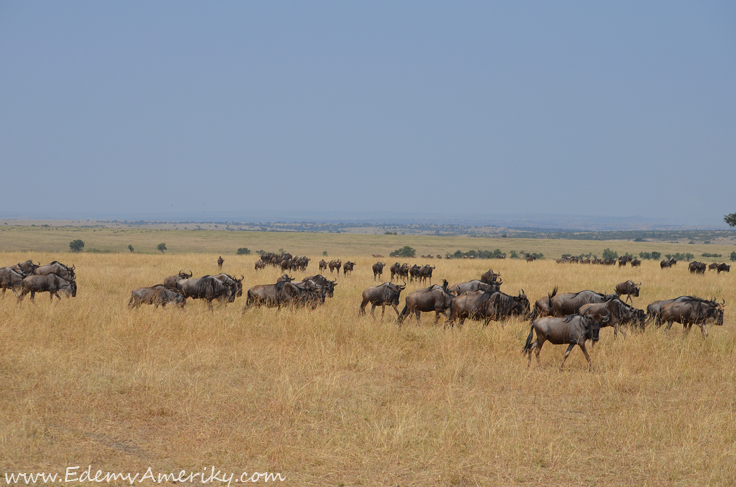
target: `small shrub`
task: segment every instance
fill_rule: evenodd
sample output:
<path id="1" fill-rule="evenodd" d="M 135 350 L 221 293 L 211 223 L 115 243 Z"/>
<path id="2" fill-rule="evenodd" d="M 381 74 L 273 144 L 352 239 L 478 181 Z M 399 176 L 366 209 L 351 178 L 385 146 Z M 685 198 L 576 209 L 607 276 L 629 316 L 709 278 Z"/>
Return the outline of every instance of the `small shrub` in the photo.
<path id="1" fill-rule="evenodd" d="M 238 248 L 236 252 L 237 255 L 249 255 L 251 252 L 251 250 L 247 248 Z"/>
<path id="2" fill-rule="evenodd" d="M 134 251 L 134 247 L 132 245 L 128 245 L 128 250 L 132 253 Z"/>
<path id="3" fill-rule="evenodd" d="M 618 253 L 608 248 L 605 248 L 603 252 L 602 257 L 604 260 L 608 259 L 612 259 L 614 260 L 618 258 Z"/>
<path id="4" fill-rule="evenodd" d="M 85 244 L 82 240 L 76 239 L 78 240 L 74 240 L 69 243 L 69 246 L 72 252 L 82 252 L 83 248 L 84 248 Z"/>
<path id="5" fill-rule="evenodd" d="M 167 249 L 167 248 L 165 243 L 160 243 L 159 245 L 158 243 L 157 250 L 158 250 L 162 253 L 164 253 Z"/>
<path id="6" fill-rule="evenodd" d="M 736 251 L 732 252 L 731 252 L 730 256 L 730 260 L 732 261 L 736 261 Z"/>
<path id="7" fill-rule="evenodd" d="M 416 253 L 416 250 L 409 246 L 404 246 L 403 248 L 399 249 L 396 250 L 390 253 L 391 258 L 392 257 L 414 257 Z"/>

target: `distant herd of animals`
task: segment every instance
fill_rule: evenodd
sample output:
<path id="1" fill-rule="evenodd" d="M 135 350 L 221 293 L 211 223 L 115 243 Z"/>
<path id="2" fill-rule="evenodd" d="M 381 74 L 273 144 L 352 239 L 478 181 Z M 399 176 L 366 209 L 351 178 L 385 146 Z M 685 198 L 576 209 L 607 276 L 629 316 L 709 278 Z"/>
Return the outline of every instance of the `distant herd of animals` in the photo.
<path id="1" fill-rule="evenodd" d="M 685 334 L 695 325 L 700 327 L 703 338 L 708 336 L 706 324 L 723 325 L 725 300 L 705 299 L 689 296 L 651 302 L 644 311 L 626 303 L 639 296 L 641 284 L 628 281 L 617 284 L 613 295 L 588 290 L 558 294 L 557 288 L 531 305 L 523 289 L 515 295 L 508 295 L 500 290 L 503 283 L 499 274 L 490 269 L 477 279 L 451 285 L 444 278 L 441 284 L 431 284 L 433 266 L 412 266 L 396 263 L 389 267 L 392 280 L 363 290 L 358 316 L 366 314 L 366 307 L 370 302 L 372 317 L 377 306 L 381 306 L 383 320 L 386 306 L 393 307 L 400 325 L 414 315 L 419 326 L 422 312 L 434 312 L 436 325 L 441 315 L 446 318 L 444 326 L 461 328 L 466 319 L 483 321 L 485 326 L 491 321 L 502 321 L 511 317 L 521 317 L 533 322 L 523 350 L 531 362 L 532 351 L 538 356 L 544 342 L 568 345 L 561 367 L 575 345 L 580 347 L 590 366 L 591 362 L 586 346 L 587 340 L 598 341 L 600 327 L 613 327 L 615 337 L 624 324 L 642 332 L 651 321 L 659 328 L 664 322 L 668 331 L 675 322 L 683 324 Z M 243 295 L 243 275 L 239 278 L 223 273 L 195 278 L 182 269 L 175 275 L 166 277 L 161 284 L 134 289 L 128 302 L 129 310 L 144 304 L 165 307 L 168 303 L 183 307 L 188 298 L 205 300 L 210 310 L 213 302 L 228 303 Z M 285 272 L 275 283 L 254 286 L 247 290 L 243 313 L 254 307 L 317 307 L 333 296 L 338 283 L 319 274 L 297 281 Z M 17 296 L 20 303 L 29 292 L 33 301 L 36 293 L 49 292 L 51 300 L 61 292 L 68 297 L 75 297 L 77 289 L 75 269 L 56 261 L 43 265 L 29 261 L 0 269 L 0 287 L 3 297 L 8 288 Z M 256 270 L 269 265 L 285 270 L 307 270 L 310 258 L 289 255 L 263 254 L 256 264 Z M 339 273 L 342 266 L 344 276 L 353 270 L 355 262 L 323 261 L 319 265 L 320 269 Z M 413 291 L 406 296 L 404 309 L 399 313 L 400 296 L 406 285 L 407 278 L 411 281 L 424 282 L 429 279 L 429 287 Z M 377 261 L 372 267 L 374 280 L 379 279 L 386 264 Z M 706 265 L 693 261 L 689 266 L 690 273 L 705 273 Z M 711 264 L 713 270 L 729 272 L 731 267 L 724 264 Z M 675 260 L 666 260 L 660 265 L 664 268 L 677 264 Z M 217 261 L 220 271 L 225 260 L 220 256 Z M 395 279 L 404 279 L 403 284 L 393 283 Z"/>

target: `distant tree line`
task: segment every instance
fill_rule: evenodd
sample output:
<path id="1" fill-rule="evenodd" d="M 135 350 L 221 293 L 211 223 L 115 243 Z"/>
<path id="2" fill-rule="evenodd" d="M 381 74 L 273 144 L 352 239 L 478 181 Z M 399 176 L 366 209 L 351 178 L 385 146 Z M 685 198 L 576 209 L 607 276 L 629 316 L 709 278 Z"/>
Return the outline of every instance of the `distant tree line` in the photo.
<path id="1" fill-rule="evenodd" d="M 472 249 L 466 252 L 462 252 L 461 250 L 457 250 L 451 254 L 450 253 L 446 254 L 446 258 L 451 259 L 469 258 L 488 259 L 502 259 L 506 257 L 506 254 L 499 249 L 492 250 L 472 250 Z"/>

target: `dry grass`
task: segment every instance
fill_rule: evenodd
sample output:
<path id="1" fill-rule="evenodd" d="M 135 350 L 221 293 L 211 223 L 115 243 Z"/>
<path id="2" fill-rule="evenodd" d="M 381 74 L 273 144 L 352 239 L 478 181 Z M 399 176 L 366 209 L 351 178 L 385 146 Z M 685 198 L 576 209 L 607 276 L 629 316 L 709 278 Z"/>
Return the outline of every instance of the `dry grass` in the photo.
<path id="1" fill-rule="evenodd" d="M 129 313 L 125 308 L 132 288 L 157 283 L 184 266 L 198 275 L 215 272 L 216 254 L 142 255 L 118 254 L 76 254 L 79 288 L 78 298 L 49 304 L 46 294 L 18 306 L 11 294 L 0 301 L 0 466 L 6 471 L 60 471 L 69 464 L 118 471 L 175 471 L 213 465 L 225 471 L 271 471 L 286 474 L 288 485 L 733 485 L 736 481 L 736 329 L 728 305 L 724 327 L 712 328 L 704 341 L 697 329 L 685 338 L 678 325 L 668 334 L 652 330 L 617 341 L 608 327 L 592 353 L 595 370 L 591 374 L 580 351 L 575 349 L 562 373 L 557 370 L 565 347 L 544 346 L 541 367 L 528 369 L 520 351 L 530 327 L 527 322 L 492 323 L 486 329 L 469 320 L 461 331 L 433 327 L 428 315 L 421 327 L 356 317 L 362 289 L 373 284 L 369 257 L 358 257 L 353 276 L 340 276 L 335 298 L 314 311 L 253 310 L 241 316 L 242 299 L 209 313 L 203 303 L 189 303 L 184 311 L 144 308 Z M 644 282 L 637 305 L 684 294 L 723 297 L 728 304 L 736 303 L 732 274 L 691 276 L 682 264 L 668 271 L 649 261 L 639 269 L 557 264 L 549 261 L 434 261 L 436 279 L 445 277 L 452 283 L 477 277 L 490 266 L 502 273 L 507 293 L 523 288 L 533 301 L 559 285 L 561 291 L 588 289 L 611 291 L 616 283 L 628 279 Z M 278 271 L 254 272 L 255 257 L 226 257 L 225 271 L 245 275 L 246 286 L 274 281 Z M 27 253 L 0 253 L 3 264 L 26 259 Z M 66 255 L 34 253 L 35 261 L 68 260 Z M 363 249 L 330 258 L 374 253 Z M 312 274 L 320 254 L 312 254 Z"/>

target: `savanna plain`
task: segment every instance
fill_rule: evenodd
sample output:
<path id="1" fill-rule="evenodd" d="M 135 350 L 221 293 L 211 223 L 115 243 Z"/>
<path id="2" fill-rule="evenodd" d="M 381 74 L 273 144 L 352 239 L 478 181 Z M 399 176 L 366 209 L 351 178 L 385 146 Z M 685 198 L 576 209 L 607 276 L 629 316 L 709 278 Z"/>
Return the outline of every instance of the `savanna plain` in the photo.
<path id="1" fill-rule="evenodd" d="M 446 486 L 493 485 L 736 485 L 736 335 L 734 274 L 710 271 L 703 276 L 690 275 L 685 262 L 664 271 L 657 262 L 645 261 L 640 268 L 558 264 L 551 259 L 563 253 L 651 250 L 693 252 L 694 246 L 624 242 L 530 241 L 421 237 L 212 232 L 162 232 L 58 231 L 37 229 L 0 232 L 0 266 L 30 259 L 44 263 L 57 260 L 77 266 L 78 297 L 50 302 L 46 293 L 18 304 L 11 292 L 0 298 L 0 466 L 4 472 L 60 472 L 72 465 L 117 472 L 175 472 L 213 466 L 224 472 L 281 472 L 285 485 Z M 524 290 L 532 303 L 558 287 L 561 293 L 589 289 L 607 293 L 627 278 L 643 285 L 635 306 L 688 294 L 727 301 L 723 327 L 709 326 L 709 338 L 703 339 L 697 327 L 687 336 L 680 325 L 614 337 L 612 328 L 603 328 L 600 341 L 591 350 L 592 372 L 577 347 L 560 372 L 565 346 L 544 345 L 541 368 L 521 355 L 531 324 L 521 319 L 483 324 L 468 320 L 461 329 L 433 325 L 433 316 L 424 313 L 421 326 L 413 320 L 398 326 L 394 311 L 387 307 L 385 318 L 357 315 L 363 289 L 376 284 L 370 266 L 377 261 L 433 264 L 435 283 L 447 278 L 450 284 L 473 279 L 490 268 L 501 273 L 506 294 Z M 339 274 L 335 296 L 317 309 L 254 309 L 241 314 L 245 297 L 209 311 L 204 303 L 190 300 L 184 309 L 125 308 L 132 289 L 156 284 L 183 268 L 198 276 L 217 273 L 217 255 L 225 257 L 224 272 L 244 277 L 244 287 L 275 282 L 280 270 L 254 271 L 257 255 L 234 256 L 236 247 L 274 251 L 280 248 L 312 259 L 307 272 L 294 272 L 296 278 L 315 274 L 324 250 L 330 258 L 358 262 L 352 275 Z M 392 259 L 387 252 L 405 245 L 417 247 L 417 254 L 506 246 L 546 254 L 542 261 Z M 68 253 L 68 241 L 75 238 L 112 253 Z M 171 254 L 127 252 L 127 245 L 152 249 L 165 241 Z M 408 292 L 425 286 L 411 282 L 402 294 L 400 310 Z"/>

